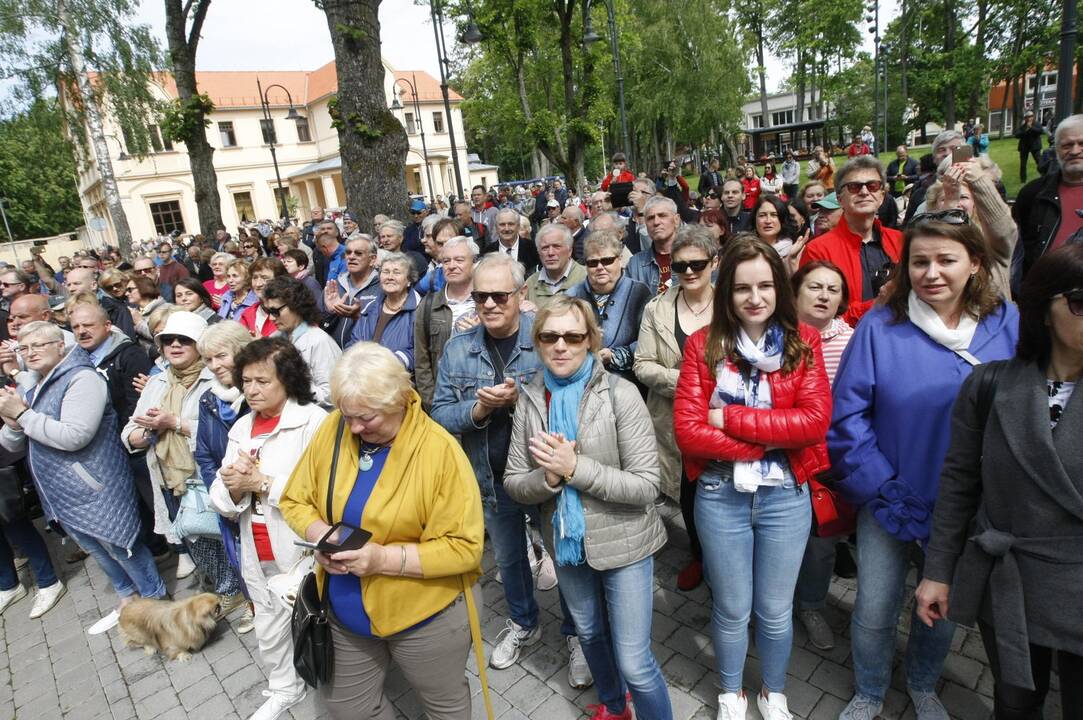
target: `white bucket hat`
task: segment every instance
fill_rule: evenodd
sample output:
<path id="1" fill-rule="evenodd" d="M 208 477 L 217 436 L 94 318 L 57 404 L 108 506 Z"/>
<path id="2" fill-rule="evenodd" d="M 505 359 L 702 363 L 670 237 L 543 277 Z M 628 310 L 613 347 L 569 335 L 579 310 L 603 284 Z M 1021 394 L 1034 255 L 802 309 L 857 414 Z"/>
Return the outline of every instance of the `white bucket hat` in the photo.
<path id="1" fill-rule="evenodd" d="M 160 344 L 162 336 L 169 335 L 186 337 L 198 343 L 207 326 L 206 321 L 200 316 L 188 311 L 178 311 L 169 316 L 164 327 L 155 337 L 156 343 Z"/>

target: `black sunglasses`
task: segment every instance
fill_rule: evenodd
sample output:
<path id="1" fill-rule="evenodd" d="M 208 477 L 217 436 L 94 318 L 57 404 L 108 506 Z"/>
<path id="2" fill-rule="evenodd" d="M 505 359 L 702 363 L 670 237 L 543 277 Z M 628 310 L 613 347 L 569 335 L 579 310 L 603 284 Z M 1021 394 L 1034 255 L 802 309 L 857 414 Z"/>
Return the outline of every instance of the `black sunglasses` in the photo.
<path id="1" fill-rule="evenodd" d="M 618 256 L 605 256 L 607 257 L 592 258 L 585 261 L 585 265 L 589 268 L 596 268 L 600 265 L 608 267 L 612 265 L 618 258 Z"/>
<path id="2" fill-rule="evenodd" d="M 538 340 L 541 344 L 548 345 L 554 345 L 560 340 L 564 340 L 567 345 L 579 345 L 586 341 L 588 333 L 573 332 L 559 333 L 546 331 L 538 334 Z"/>
<path id="3" fill-rule="evenodd" d="M 514 292 L 494 292 L 472 291 L 471 296 L 477 306 L 484 306 L 490 298 L 497 305 L 505 305 Z"/>
<path id="4" fill-rule="evenodd" d="M 284 306 L 280 306 L 274 307 L 265 305 L 261 305 L 261 308 L 268 316 L 276 318 L 280 315 L 281 311 L 286 307 Z"/>
<path id="5" fill-rule="evenodd" d="M 1059 296 L 1065 297 L 1069 309 L 1072 314 L 1078 316 L 1083 316 L 1083 288 L 1062 293 Z"/>
<path id="6" fill-rule="evenodd" d="M 945 211 L 923 213 L 915 215 L 908 224 L 908 227 L 915 226 L 924 222 L 940 222 L 953 225 L 970 224 L 970 218 L 966 211 L 959 209 L 950 209 Z"/>
<path id="7" fill-rule="evenodd" d="M 171 345 L 178 342 L 182 345 L 187 346 L 194 346 L 197 341 L 182 335 L 170 335 L 163 335 L 159 336 L 160 343 L 163 347 Z"/>
<path id="8" fill-rule="evenodd" d="M 671 267 L 672 272 L 679 274 L 683 274 L 690 269 L 697 274 L 707 268 L 711 261 L 708 259 L 700 259 L 702 260 L 684 261 L 676 261 L 672 262 Z"/>

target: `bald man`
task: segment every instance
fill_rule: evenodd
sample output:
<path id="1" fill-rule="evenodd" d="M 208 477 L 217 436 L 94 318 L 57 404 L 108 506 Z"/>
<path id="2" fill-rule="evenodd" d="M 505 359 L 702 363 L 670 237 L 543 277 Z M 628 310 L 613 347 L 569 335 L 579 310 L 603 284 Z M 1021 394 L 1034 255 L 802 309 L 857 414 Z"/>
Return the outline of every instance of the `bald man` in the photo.
<path id="1" fill-rule="evenodd" d="M 70 297 L 85 292 L 93 293 L 108 316 L 112 325 L 133 340 L 137 339 L 131 314 L 126 306 L 120 301 L 107 294 L 99 288 L 97 272 L 87 268 L 77 267 L 66 274 L 65 287 Z"/>

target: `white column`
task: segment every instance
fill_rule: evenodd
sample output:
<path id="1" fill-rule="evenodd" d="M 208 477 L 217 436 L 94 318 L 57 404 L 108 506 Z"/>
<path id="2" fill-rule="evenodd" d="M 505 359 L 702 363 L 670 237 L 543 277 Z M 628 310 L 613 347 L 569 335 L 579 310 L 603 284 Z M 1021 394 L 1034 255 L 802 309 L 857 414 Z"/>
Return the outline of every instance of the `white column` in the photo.
<path id="1" fill-rule="evenodd" d="M 327 206 L 332 207 L 336 207 L 340 205 L 337 192 L 334 184 L 333 179 L 330 175 L 325 175 L 320 178 L 322 185 Z"/>

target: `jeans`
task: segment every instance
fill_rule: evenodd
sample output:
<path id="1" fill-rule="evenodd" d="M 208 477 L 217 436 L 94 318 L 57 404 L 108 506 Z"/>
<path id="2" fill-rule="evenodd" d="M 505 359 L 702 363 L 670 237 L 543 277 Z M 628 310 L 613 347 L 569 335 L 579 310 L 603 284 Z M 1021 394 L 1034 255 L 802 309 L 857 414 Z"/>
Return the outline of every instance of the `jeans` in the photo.
<path id="1" fill-rule="evenodd" d="M 713 579 L 712 631 L 723 692 L 740 692 L 748 644 L 748 629 L 751 612 L 756 615 L 756 646 L 761 660 L 763 688 L 769 692 L 783 692 L 792 645 L 792 612 L 795 586 L 811 525 L 811 504 L 806 487 L 764 486 L 751 493 L 737 491 L 731 481 L 723 481 L 717 471 L 708 470 L 699 478 L 695 508 L 696 522 L 703 548 L 707 575 Z"/>
<path id="2" fill-rule="evenodd" d="M 75 540 L 83 550 L 92 556 L 109 578 L 117 595 L 122 599 L 136 595 L 147 598 L 164 598 L 167 593 L 165 585 L 158 572 L 153 556 L 147 547 L 137 540 L 129 553 L 126 549 L 103 541 L 65 526 L 66 533 Z"/>
<path id="3" fill-rule="evenodd" d="M 896 627 L 903 604 L 912 543 L 899 540 L 888 534 L 879 524 L 866 506 L 859 511 L 857 525 L 858 547 L 858 584 L 856 601 L 851 622 L 851 640 L 856 693 L 877 702 L 882 702 L 891 679 L 892 662 L 895 651 Z M 926 626 L 913 612 L 905 662 L 908 687 L 916 691 L 934 692 L 955 631 L 955 623 L 945 620 L 937 620 L 932 628 Z"/>
<path id="4" fill-rule="evenodd" d="M 839 537 L 823 537 L 809 536 L 797 581 L 796 594 L 799 610 L 820 610 L 825 607 L 834 568 L 836 546 L 840 539 Z"/>
<path id="5" fill-rule="evenodd" d="M 567 600 L 585 658 L 591 670 L 599 699 L 611 713 L 620 715 L 625 709 L 625 683 L 631 693 L 637 717 L 641 720 L 671 720 L 672 712 L 667 687 L 651 649 L 651 630 L 653 599 L 653 558 L 649 556 L 630 565 L 598 572 L 585 563 L 575 566 L 556 566 L 557 577 Z"/>
<path id="6" fill-rule="evenodd" d="M 27 555 L 39 590 L 51 586 L 58 582 L 46 544 L 30 520 L 26 516 L 7 523 L 0 523 L 0 588 L 0 592 L 14 589 L 19 583 L 17 572 L 14 565 L 14 556 L 9 541 L 18 546 Z"/>
<path id="7" fill-rule="evenodd" d="M 508 605 L 511 618 L 519 626 L 530 629 L 538 625 L 539 610 L 534 594 L 534 580 L 527 553 L 526 526 L 526 513 L 536 514 L 536 509 L 516 502 L 507 493 L 502 483 L 494 483 L 495 509 L 484 503 L 484 521 L 493 546 L 496 563 L 500 571 L 506 601 Z M 563 614 L 562 633 L 566 636 L 575 635 L 574 627 L 562 593 L 560 599 Z"/>
<path id="8" fill-rule="evenodd" d="M 1049 689 L 1053 655 L 1056 654 L 1060 683 L 1062 715 L 1066 718 L 1083 718 L 1083 657 L 1069 653 L 1031 644 L 1029 646 L 1032 673 L 1035 689 L 1029 690 L 1002 681 L 995 630 L 986 622 L 979 620 L 978 624 L 994 678 L 994 720 L 1042 720 L 1044 704 Z"/>

